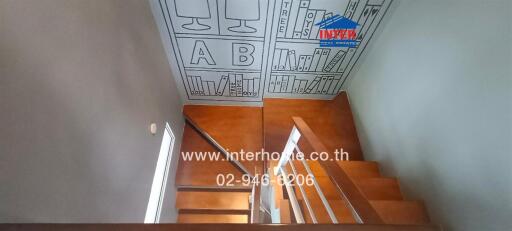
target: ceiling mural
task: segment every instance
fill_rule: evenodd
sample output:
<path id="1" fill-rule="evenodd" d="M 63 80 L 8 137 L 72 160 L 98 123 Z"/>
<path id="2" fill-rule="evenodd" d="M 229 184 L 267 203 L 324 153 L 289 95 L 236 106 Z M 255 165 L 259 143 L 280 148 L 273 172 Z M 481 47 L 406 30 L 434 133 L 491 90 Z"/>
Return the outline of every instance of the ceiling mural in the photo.
<path id="1" fill-rule="evenodd" d="M 188 103 L 222 104 L 227 103 L 261 104 L 263 97 L 329 99 L 339 92 L 387 11 L 392 0 L 152 0 L 153 11 L 162 36 L 173 74 L 180 88 L 183 99 Z"/>

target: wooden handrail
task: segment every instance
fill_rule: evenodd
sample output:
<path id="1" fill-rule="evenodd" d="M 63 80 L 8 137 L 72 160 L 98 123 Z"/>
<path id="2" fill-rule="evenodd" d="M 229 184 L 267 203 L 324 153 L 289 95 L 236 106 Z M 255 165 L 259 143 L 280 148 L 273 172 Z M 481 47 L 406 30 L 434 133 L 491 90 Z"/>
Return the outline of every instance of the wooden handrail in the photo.
<path id="1" fill-rule="evenodd" d="M 331 180 L 342 196 L 347 202 L 355 217 L 355 219 L 364 224 L 384 224 L 383 220 L 370 203 L 357 187 L 344 170 L 333 161 L 327 161 L 317 160 L 329 176 Z M 292 117 L 296 127 L 304 138 L 310 144 L 314 151 L 320 153 L 322 152 L 331 153 L 324 145 L 302 118 L 298 117 Z"/>
<path id="2" fill-rule="evenodd" d="M 233 158 L 232 157 L 230 153 L 221 145 L 208 133 L 204 130 L 190 117 L 186 114 L 184 114 L 185 119 L 187 123 L 191 125 L 197 132 L 211 144 L 226 157 L 227 160 L 231 163 L 237 168 L 245 174 L 249 175 L 252 179 L 254 177 L 252 173 L 247 170 L 244 165 L 237 160 Z"/>

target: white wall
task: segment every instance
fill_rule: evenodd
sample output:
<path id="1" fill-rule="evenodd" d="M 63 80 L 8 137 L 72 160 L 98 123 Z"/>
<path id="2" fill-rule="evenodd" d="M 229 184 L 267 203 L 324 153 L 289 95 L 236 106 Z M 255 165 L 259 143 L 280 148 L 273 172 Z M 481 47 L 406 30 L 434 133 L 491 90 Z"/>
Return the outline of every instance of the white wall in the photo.
<path id="1" fill-rule="evenodd" d="M 169 63 L 180 86 L 179 90 L 186 104 L 228 105 L 263 106 L 262 98 L 293 98 L 330 100 L 337 95 L 350 71 L 358 62 L 359 58 L 381 20 L 385 15 L 392 0 L 370 1 L 372 8 L 372 15 L 364 14 L 367 1 L 361 1 L 361 4 L 349 4 L 351 0 L 318 0 L 308 1 L 307 6 L 300 8 L 298 0 L 254 0 L 235 4 L 242 1 L 207 1 L 194 1 L 150 0 L 153 4 L 154 13 L 169 59 Z M 360 49 L 351 49 L 341 61 L 336 56 L 342 54 L 340 47 L 323 48 L 325 60 L 311 62 L 311 70 L 316 69 L 316 73 L 308 72 L 309 62 L 300 64 L 300 57 L 311 55 L 312 60 L 317 60 L 320 54 L 318 43 L 304 41 L 305 35 L 312 39 L 317 38 L 319 26 L 314 24 L 320 22 L 323 16 L 328 15 L 346 14 L 359 23 L 365 32 L 362 36 Z M 256 29 L 255 33 L 246 33 L 238 32 L 232 28 L 240 23 L 231 16 L 235 11 L 242 15 L 259 15 L 258 20 L 249 20 L 247 25 Z M 201 24 L 211 26 L 202 30 L 192 30 L 186 26 L 191 20 L 187 15 L 187 9 L 209 12 L 211 17 L 204 17 L 199 20 Z M 244 79 L 238 96 L 224 87 L 223 76 L 228 76 L 234 72 Z M 326 86 L 325 90 L 314 88 L 308 93 L 292 90 L 294 83 L 296 89 L 299 84 L 314 87 L 315 75 L 319 78 L 328 76 L 333 79 L 320 82 L 320 86 Z M 279 61 L 289 63 L 290 65 L 281 64 L 280 70 L 294 74 L 281 80 L 282 73 L 276 72 L 271 66 L 278 66 Z M 300 9 L 308 10 L 315 19 L 305 19 L 306 15 L 298 17 Z M 293 31 L 303 31 L 302 39 L 293 38 Z M 338 60 L 329 72 L 324 69 L 333 60 Z M 291 51 L 296 52 L 288 54 L 281 56 L 281 51 Z M 209 86 L 217 89 L 215 94 L 209 92 Z M 240 52 L 246 48 L 248 52 Z M 277 38 L 287 38 L 282 40 Z"/>
<path id="2" fill-rule="evenodd" d="M 9 1 L 1 0 L 0 5 L 0 222 L 143 222 L 165 122 L 169 121 L 177 139 L 176 154 L 179 149 L 183 127 L 182 106 L 148 2 L 136 0 L 39 0 Z M 162 220 L 170 221 L 174 219 L 174 194 L 170 191 Z M 159 126 L 158 135 L 150 136 L 148 128 L 150 122 L 156 122 Z M 174 189 L 174 171 L 168 183 L 170 189 Z"/>
<path id="3" fill-rule="evenodd" d="M 415 0 L 400 1 L 375 42 L 348 88 L 353 110 L 357 119 L 357 126 L 366 158 L 379 161 L 387 175 L 399 177 L 404 191 L 412 198 L 424 199 L 434 223 L 440 223 L 448 230 L 474 231 L 512 230 L 512 110 L 512 30 L 512 8 L 510 0 L 472 1 L 440 0 L 433 1 Z"/>

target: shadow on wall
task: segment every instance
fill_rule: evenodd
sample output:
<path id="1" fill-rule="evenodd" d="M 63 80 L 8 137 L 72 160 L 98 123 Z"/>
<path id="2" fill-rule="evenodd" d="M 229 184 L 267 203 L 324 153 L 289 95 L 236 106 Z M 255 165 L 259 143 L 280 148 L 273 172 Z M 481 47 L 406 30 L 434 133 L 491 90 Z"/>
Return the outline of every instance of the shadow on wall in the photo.
<path id="1" fill-rule="evenodd" d="M 0 172 L 0 222 L 143 222 L 165 122 L 170 122 L 180 144 L 183 121 L 181 110 L 182 106 L 175 83 L 170 76 L 169 68 L 161 42 L 149 5 L 146 1 L 101 1 L 4 1 L 0 2 L 0 35 L 0 61 L 5 65 L 0 70 L 1 81 L 0 100 L 1 109 L 0 140 L 1 165 Z M 149 133 L 148 126 L 151 121 L 157 122 L 160 128 L 156 137 Z M 174 202 L 172 193 L 167 196 Z"/>

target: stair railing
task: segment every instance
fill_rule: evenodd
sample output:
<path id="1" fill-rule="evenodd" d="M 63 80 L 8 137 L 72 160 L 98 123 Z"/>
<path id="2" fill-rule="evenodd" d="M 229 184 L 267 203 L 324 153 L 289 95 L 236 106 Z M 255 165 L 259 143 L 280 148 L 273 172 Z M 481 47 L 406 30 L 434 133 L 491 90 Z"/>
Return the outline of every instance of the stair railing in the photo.
<path id="1" fill-rule="evenodd" d="M 282 173 L 282 179 L 286 189 L 292 208 L 295 219 L 296 222 L 300 224 L 304 224 L 305 222 L 299 203 L 296 196 L 292 185 L 288 177 L 289 176 L 284 166 L 281 166 L 277 175 Z"/>
<path id="2" fill-rule="evenodd" d="M 324 145 L 302 118 L 298 117 L 293 117 L 294 125 L 291 132 L 274 174 L 282 177 L 292 208 L 295 219 L 297 223 L 305 223 L 298 201 L 291 183 L 288 178 L 287 165 L 292 169 L 292 176 L 296 177 L 297 171 L 290 158 L 293 152 L 302 153 L 298 145 L 299 140 L 302 136 L 306 142 L 312 147 L 315 152 L 320 153 L 324 152 L 331 153 Z M 334 161 L 328 161 L 316 160 L 325 171 L 343 199 L 345 200 L 356 222 L 362 224 L 384 224 L 383 220 L 369 202 L 360 191 L 344 170 Z M 305 158 L 298 158 L 312 179 L 317 193 L 321 200 L 329 216 L 333 223 L 338 223 L 335 215 L 319 185 Z M 304 190 L 301 185 L 297 184 L 298 187 L 313 223 L 317 223 L 315 215 Z"/>
<path id="3" fill-rule="evenodd" d="M 213 138 L 209 133 L 204 130 L 189 117 L 188 115 L 184 114 L 187 123 L 189 124 L 203 137 L 219 151 L 223 154 L 226 159 L 231 162 L 234 166 L 240 170 L 245 174 L 249 175 L 252 179 L 255 176 L 242 164 L 235 158 L 233 158 L 232 154 L 228 151 Z"/>
<path id="4" fill-rule="evenodd" d="M 261 221 L 260 215 L 261 199 L 261 184 L 258 182 L 254 182 L 256 183 L 253 183 L 250 200 L 251 207 L 250 214 L 250 223 L 255 224 L 260 223 Z"/>
<path id="5" fill-rule="evenodd" d="M 305 221 L 292 185 L 288 177 L 293 175 L 292 179 L 297 179 L 298 174 L 293 162 L 290 158 L 295 152 L 302 153 L 297 145 L 301 135 L 299 131 L 294 125 L 291 132 L 277 167 L 275 174 L 281 176 L 289 198 L 294 216 L 297 223 L 305 223 Z M 310 176 L 311 176 L 317 193 L 321 199 L 326 210 L 333 223 L 337 224 L 338 222 L 336 217 L 313 174 L 312 173 L 305 159 L 302 158 L 302 163 Z M 308 213 L 313 223 L 318 223 L 315 213 L 310 203 L 307 195 L 302 185 L 303 184 L 296 184 L 298 187 L 308 211 Z M 289 174 L 286 168 L 287 163 L 293 171 Z"/>

